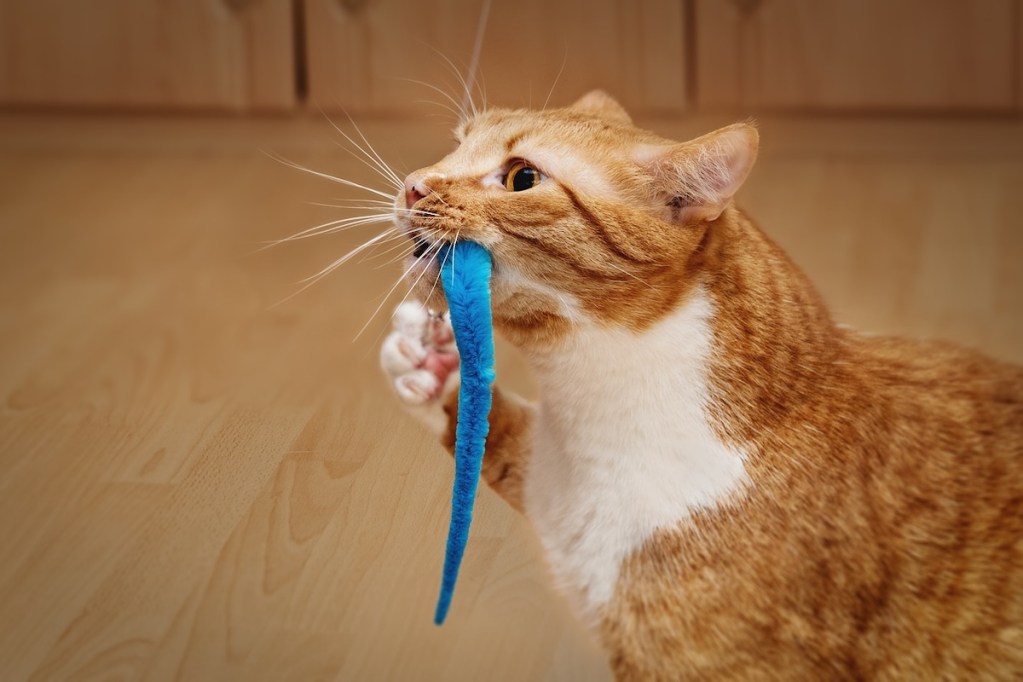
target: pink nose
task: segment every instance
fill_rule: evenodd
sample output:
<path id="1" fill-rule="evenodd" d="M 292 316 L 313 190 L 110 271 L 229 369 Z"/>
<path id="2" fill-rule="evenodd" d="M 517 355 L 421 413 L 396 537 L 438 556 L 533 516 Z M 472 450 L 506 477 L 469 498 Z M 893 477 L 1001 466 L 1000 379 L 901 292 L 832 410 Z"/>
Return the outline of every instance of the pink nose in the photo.
<path id="1" fill-rule="evenodd" d="M 409 176 L 405 182 L 405 193 L 406 207 L 411 209 L 415 203 L 431 192 L 423 183 L 413 176 Z"/>

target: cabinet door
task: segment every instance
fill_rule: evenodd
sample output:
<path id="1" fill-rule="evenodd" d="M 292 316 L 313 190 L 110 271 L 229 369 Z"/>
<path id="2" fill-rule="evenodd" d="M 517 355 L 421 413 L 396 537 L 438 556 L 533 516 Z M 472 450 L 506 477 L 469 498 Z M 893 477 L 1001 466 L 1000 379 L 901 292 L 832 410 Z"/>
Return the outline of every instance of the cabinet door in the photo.
<path id="1" fill-rule="evenodd" d="M 1017 79 L 1016 86 L 1016 102 L 1018 111 L 1023 113 L 1023 0 L 1021 0 L 1017 9 L 1016 46 L 1016 75 Z"/>
<path id="2" fill-rule="evenodd" d="M 184 0 L 180 1 L 122 0 L 0 0 L 0 103 L 20 105 L 52 105 L 111 108 L 140 107 L 220 109 L 287 109 L 295 104 L 292 4 L 287 0 Z"/>
<path id="3" fill-rule="evenodd" d="M 518 0 L 514 2 L 493 1 L 482 45 L 479 82 L 491 104 L 506 106 L 542 106 L 550 95 L 550 105 L 567 103 L 592 88 L 604 88 L 634 111 L 679 111 L 685 107 L 685 5 L 678 0 L 558 0 Z M 310 101 L 313 106 L 363 112 L 405 113 L 417 109 L 416 100 L 431 99 L 450 106 L 450 102 L 429 87 L 438 87 L 461 99 L 461 88 L 445 57 L 463 74 L 467 73 L 481 12 L 482 0 L 442 0 L 414 3 L 397 0 L 304 0 Z M 418 80 L 430 85 L 418 85 L 409 81 Z"/>
<path id="4" fill-rule="evenodd" d="M 1017 0 L 827 0 L 696 0 L 696 99 L 701 107 L 713 109 L 890 111 L 907 110 L 976 111 L 1010 111 L 1014 105 L 1014 64 Z"/>

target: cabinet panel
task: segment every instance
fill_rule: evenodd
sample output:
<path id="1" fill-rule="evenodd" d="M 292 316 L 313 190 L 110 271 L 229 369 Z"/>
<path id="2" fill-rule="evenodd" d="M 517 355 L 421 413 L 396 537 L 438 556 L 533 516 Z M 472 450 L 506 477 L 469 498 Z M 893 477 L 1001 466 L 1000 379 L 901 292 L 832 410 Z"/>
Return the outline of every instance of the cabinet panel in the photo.
<path id="1" fill-rule="evenodd" d="M 776 0 L 750 1 L 696 0 L 696 98 L 700 107 L 719 109 L 740 107 L 755 110 L 878 110 L 1007 111 L 1014 106 L 1015 53 L 1017 15 L 1016 0 L 986 0 L 977 3 L 954 0 Z"/>
<path id="2" fill-rule="evenodd" d="M 685 106 L 685 4 L 679 0 L 649 0 L 639 3 L 622 0 L 521 0 L 492 3 L 480 61 L 480 82 L 489 102 L 506 106 L 542 106 L 555 83 L 550 104 L 565 104 L 589 89 L 598 87 L 608 90 L 634 111 L 681 111 Z M 415 79 L 443 89 L 460 100 L 461 90 L 445 56 L 466 74 L 482 6 L 481 0 L 446 0 L 415 4 L 393 0 L 304 0 L 308 54 L 309 95 L 312 106 L 367 112 L 403 113 L 417 109 L 416 100 L 432 99 L 452 104 L 428 87 L 409 82 Z"/>
<path id="3" fill-rule="evenodd" d="M 1016 35 L 1016 102 L 1018 111 L 1023 113 L 1023 0 L 1021 0 L 1017 3 L 1016 16 L 1017 20 Z"/>
<path id="4" fill-rule="evenodd" d="M 286 109 L 295 104 L 292 4 L 287 0 L 197 0 L 173 2 L 126 0 L 0 0 L 0 102 L 7 104 L 97 107 L 140 107 L 226 109 Z"/>

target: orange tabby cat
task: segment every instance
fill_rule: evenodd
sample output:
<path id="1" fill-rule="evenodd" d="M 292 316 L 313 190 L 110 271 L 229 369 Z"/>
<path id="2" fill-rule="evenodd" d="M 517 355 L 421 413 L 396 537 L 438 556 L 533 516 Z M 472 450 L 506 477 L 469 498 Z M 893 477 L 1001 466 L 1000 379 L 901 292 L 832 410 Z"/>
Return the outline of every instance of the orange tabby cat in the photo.
<path id="1" fill-rule="evenodd" d="M 599 636 L 618 679 L 875 679 L 1023 679 L 1023 371 L 951 345 L 864 336 L 836 326 L 809 280 L 731 201 L 757 157 L 758 134 L 753 127 L 740 123 L 680 145 L 635 127 L 617 102 L 596 91 L 567 109 L 542 111 L 488 110 L 459 127 L 457 151 L 409 177 L 397 204 L 398 224 L 418 243 L 413 278 L 425 273 L 422 294 L 436 296 L 436 243 L 454 237 L 476 240 L 494 254 L 494 326 L 526 353 L 543 396 L 535 405 L 496 389 L 483 477 L 535 526 L 558 584 Z M 381 358 L 402 401 L 452 446 L 458 372 L 450 328 L 418 303 L 401 306 Z"/>

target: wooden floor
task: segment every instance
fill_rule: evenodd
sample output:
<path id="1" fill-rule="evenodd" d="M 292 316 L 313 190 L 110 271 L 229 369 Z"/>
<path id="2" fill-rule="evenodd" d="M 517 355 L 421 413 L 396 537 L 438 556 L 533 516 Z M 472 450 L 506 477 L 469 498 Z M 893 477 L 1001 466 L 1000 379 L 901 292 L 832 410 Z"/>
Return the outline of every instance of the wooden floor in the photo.
<path id="1" fill-rule="evenodd" d="M 0 680 L 599 680 L 608 677 L 602 658 L 552 591 L 528 526 L 488 491 L 483 493 L 449 623 L 439 630 L 431 624 L 446 531 L 451 467 L 447 455 L 398 411 L 376 367 L 377 346 L 400 289 L 355 339 L 399 274 L 389 255 L 347 266 L 295 297 L 296 283 L 374 233 L 372 227 L 255 252 L 260 243 L 348 213 L 307 203 L 359 197 L 358 193 L 276 163 L 264 150 L 334 174 L 372 181 L 371 174 L 334 145 L 338 135 L 322 120 L 37 118 L 24 115 L 0 119 Z M 808 269 L 842 320 L 874 331 L 950 337 L 1013 361 L 1023 359 L 1023 124 L 893 121 L 762 121 L 763 155 L 739 201 Z M 401 171 L 427 163 L 450 145 L 440 125 L 367 122 L 366 133 Z M 529 380 L 513 353 L 501 349 L 499 380 L 529 391 Z M 723 120 L 651 121 L 664 134 L 693 135 Z"/>

